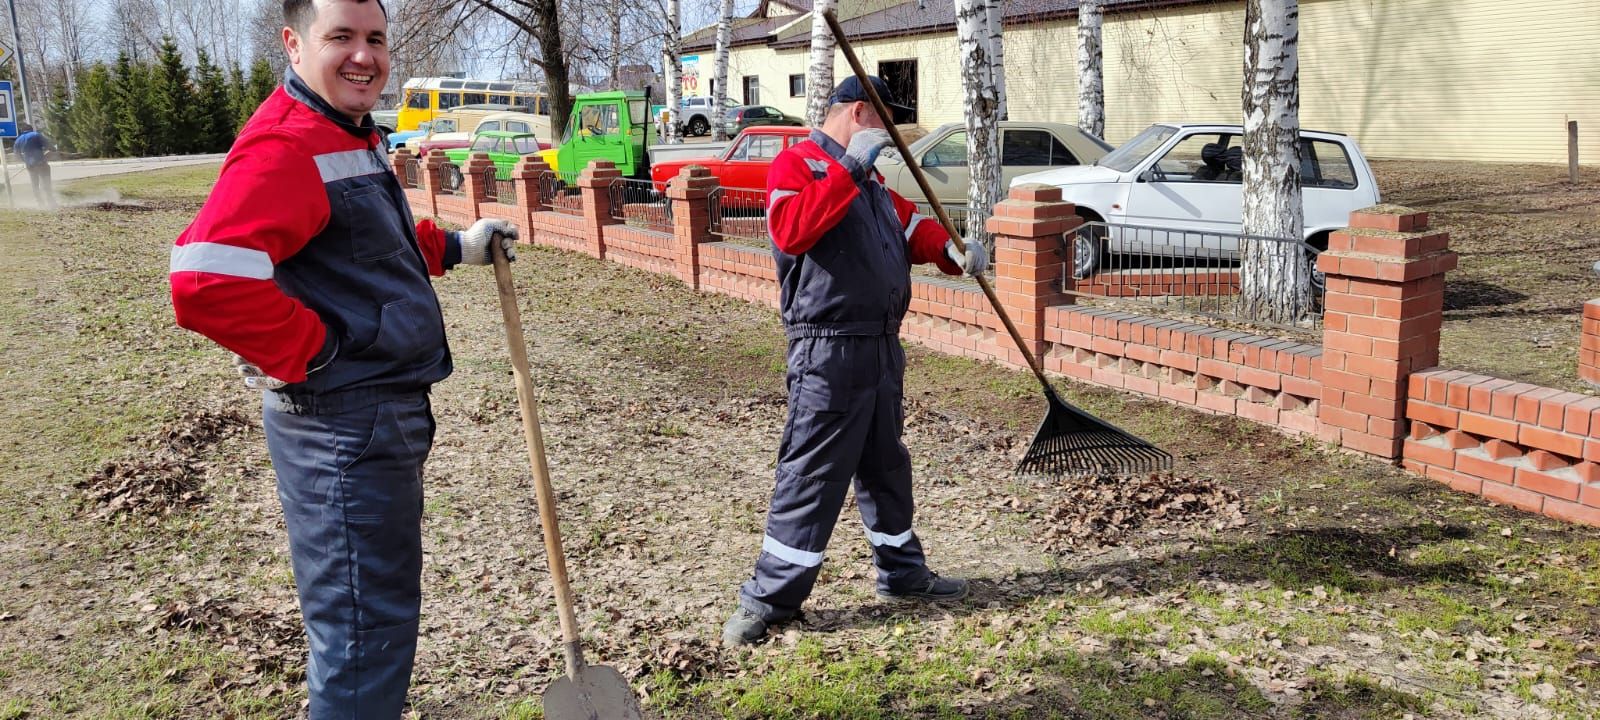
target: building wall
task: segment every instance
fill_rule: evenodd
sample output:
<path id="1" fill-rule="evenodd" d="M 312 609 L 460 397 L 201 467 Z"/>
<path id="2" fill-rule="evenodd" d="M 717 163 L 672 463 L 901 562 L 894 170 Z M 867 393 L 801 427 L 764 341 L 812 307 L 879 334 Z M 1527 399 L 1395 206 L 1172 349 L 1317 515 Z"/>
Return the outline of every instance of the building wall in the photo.
<path id="1" fill-rule="evenodd" d="M 1300 52 L 1303 127 L 1352 134 L 1370 156 L 1517 162 L 1566 162 L 1566 120 L 1580 122 L 1580 155 L 1586 164 L 1600 163 L 1600 41 L 1600 0 L 1304 0 L 1301 5 Z M 1223 2 L 1108 14 L 1103 29 L 1108 141 L 1118 143 L 1157 121 L 1238 122 L 1243 59 L 1243 2 Z M 1076 122 L 1076 22 L 1067 19 L 1006 28 L 1008 103 L 1013 118 Z M 958 55 L 953 33 L 861 42 L 857 49 L 869 69 L 882 60 L 918 59 L 920 125 L 929 128 L 963 119 Z M 737 90 L 742 75 L 759 75 L 763 103 L 802 115 L 803 98 L 789 98 L 788 76 L 806 73 L 807 51 L 744 47 L 734 49 L 729 84 Z M 836 78 L 849 72 L 841 53 L 835 63 Z"/>

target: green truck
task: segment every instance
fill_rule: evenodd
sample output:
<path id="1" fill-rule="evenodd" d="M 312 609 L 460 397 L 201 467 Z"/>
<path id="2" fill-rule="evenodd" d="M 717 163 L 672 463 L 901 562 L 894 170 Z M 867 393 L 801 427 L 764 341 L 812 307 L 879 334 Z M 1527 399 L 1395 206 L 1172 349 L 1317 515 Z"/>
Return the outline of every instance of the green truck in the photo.
<path id="1" fill-rule="evenodd" d="M 558 147 L 539 152 L 541 157 L 557 174 L 576 176 L 593 160 L 611 160 L 625 178 L 650 179 L 648 150 L 653 138 L 648 95 L 641 91 L 607 91 L 580 95 L 575 99 L 564 134 Z"/>

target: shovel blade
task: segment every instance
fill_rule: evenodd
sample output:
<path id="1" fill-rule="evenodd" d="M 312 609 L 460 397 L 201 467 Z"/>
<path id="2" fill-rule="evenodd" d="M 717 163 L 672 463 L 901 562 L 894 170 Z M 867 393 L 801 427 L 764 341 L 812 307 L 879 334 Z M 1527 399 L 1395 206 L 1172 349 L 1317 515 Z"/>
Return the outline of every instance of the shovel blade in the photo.
<path id="1" fill-rule="evenodd" d="M 543 708 L 545 720 L 641 720 L 642 716 L 634 692 L 618 671 L 608 666 L 587 666 L 575 677 L 562 677 L 550 683 L 543 696 Z"/>

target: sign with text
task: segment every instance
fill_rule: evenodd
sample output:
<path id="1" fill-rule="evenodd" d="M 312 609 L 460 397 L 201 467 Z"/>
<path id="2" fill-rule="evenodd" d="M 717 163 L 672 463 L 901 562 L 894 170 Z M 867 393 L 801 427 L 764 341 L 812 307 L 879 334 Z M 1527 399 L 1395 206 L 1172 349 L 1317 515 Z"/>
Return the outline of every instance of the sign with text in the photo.
<path id="1" fill-rule="evenodd" d="M 18 136 L 17 119 L 14 110 L 12 83 L 8 81 L 0 81 L 0 137 L 13 138 Z"/>

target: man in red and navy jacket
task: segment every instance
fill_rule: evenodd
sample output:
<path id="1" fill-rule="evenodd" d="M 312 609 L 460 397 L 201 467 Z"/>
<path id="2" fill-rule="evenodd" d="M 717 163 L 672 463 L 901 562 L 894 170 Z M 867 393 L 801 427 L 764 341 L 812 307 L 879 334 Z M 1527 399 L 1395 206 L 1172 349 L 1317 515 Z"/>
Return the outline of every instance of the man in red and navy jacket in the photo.
<path id="1" fill-rule="evenodd" d="M 722 629 L 724 645 L 756 643 L 771 624 L 794 618 L 812 589 L 852 478 L 867 537 L 874 551 L 878 595 L 894 600 L 955 600 L 966 596 L 966 580 L 938 576 L 927 568 L 923 550 L 912 527 L 913 505 L 910 457 L 901 439 L 903 428 L 902 390 L 905 359 L 897 333 L 910 301 L 909 264 L 933 262 L 948 274 L 981 274 L 988 262 L 981 243 L 963 256 L 937 221 L 916 213 L 914 205 L 885 187 L 873 164 L 891 140 L 858 79 L 852 75 L 834 89 L 824 125 L 774 159 L 768 175 L 768 220 L 781 291 L 781 314 L 788 339 L 788 419 L 780 445 L 776 476 L 762 548 L 751 579 L 741 585 L 738 607 Z M 884 81 L 870 79 L 885 102 L 893 102 Z"/>
<path id="2" fill-rule="evenodd" d="M 386 12 L 378 0 L 285 0 L 283 39 L 291 63 L 282 85 L 262 104 L 243 128 L 204 207 L 172 248 L 170 284 L 177 322 L 231 350 L 248 387 L 264 390 L 264 424 L 290 544 L 291 559 L 310 647 L 307 676 L 310 718 L 400 718 L 416 649 L 420 605 L 422 472 L 436 430 L 427 393 L 452 370 L 440 306 L 429 279 L 458 264 L 490 264 L 491 238 L 497 236 L 508 255 L 517 230 L 501 221 L 480 221 L 463 233 L 446 233 L 427 220 L 414 224 L 406 198 L 386 158 L 384 143 L 368 115 L 387 79 Z"/>

